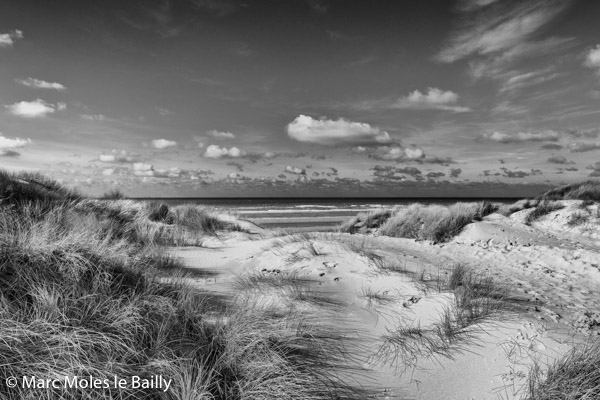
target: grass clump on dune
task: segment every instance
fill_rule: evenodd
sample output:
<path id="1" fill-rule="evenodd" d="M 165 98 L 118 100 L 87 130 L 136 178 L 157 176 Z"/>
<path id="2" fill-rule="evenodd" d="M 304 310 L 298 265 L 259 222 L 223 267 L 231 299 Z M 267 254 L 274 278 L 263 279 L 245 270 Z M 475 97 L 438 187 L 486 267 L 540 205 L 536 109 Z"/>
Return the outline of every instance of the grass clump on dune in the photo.
<path id="1" fill-rule="evenodd" d="M 317 363 L 324 345 L 319 335 L 311 335 L 309 326 L 300 330 L 301 322 L 290 317 L 285 320 L 272 318 L 261 312 L 244 309 L 191 287 L 182 277 L 167 274 L 177 263 L 166 256 L 138 230 L 142 225 L 163 224 L 148 220 L 149 207 L 129 200 L 106 201 L 85 199 L 42 177 L 34 177 L 44 185 L 25 183 L 32 175 L 0 173 L 0 190 L 3 200 L 0 204 L 0 378 L 34 376 L 40 379 L 61 379 L 65 376 L 93 377 L 99 379 L 162 376 L 173 380 L 171 390 L 126 388 L 56 388 L 40 389 L 0 386 L 0 399 L 40 398 L 45 399 L 271 399 L 325 399 L 334 397 L 336 385 L 327 363 Z"/>
<path id="2" fill-rule="evenodd" d="M 385 221 L 393 215 L 394 210 L 390 209 L 381 209 L 364 213 L 360 213 L 356 216 L 342 224 L 339 229 L 340 232 L 355 233 L 379 227 L 384 224 Z"/>
<path id="3" fill-rule="evenodd" d="M 439 291 L 451 293 L 454 299 L 442 312 L 439 320 L 430 325 L 424 327 L 419 325 L 401 325 L 382 336 L 382 344 L 377 353 L 377 358 L 394 366 L 407 368 L 416 366 L 419 359 L 437 357 L 441 356 L 451 358 L 455 352 L 460 352 L 471 344 L 474 332 L 473 327 L 487 321 L 493 321 L 513 309 L 511 301 L 507 296 L 507 290 L 492 280 L 489 276 L 477 273 L 464 264 L 457 264 L 450 269 L 446 278 L 437 282 Z"/>
<path id="4" fill-rule="evenodd" d="M 529 374 L 528 392 L 526 396 L 526 400 L 590 400 L 600 398 L 600 339 L 590 339 L 585 344 L 575 347 L 562 358 L 558 360 L 545 371 L 536 365 Z"/>
<path id="5" fill-rule="evenodd" d="M 495 211 L 496 207 L 487 201 L 478 203 L 457 203 L 450 206 L 413 204 L 405 208 L 400 208 L 385 222 L 381 228 L 380 234 L 385 236 L 411 238 L 441 242 L 448 241 L 458 234 L 468 224 L 481 219 Z"/>
<path id="6" fill-rule="evenodd" d="M 544 201 L 539 202 L 539 204 L 529 213 L 525 219 L 525 224 L 530 225 L 535 221 L 550 213 L 564 208 L 564 205 L 557 202 L 544 200 Z"/>
<path id="7" fill-rule="evenodd" d="M 560 200 L 564 199 L 600 201 L 600 181 L 594 180 L 590 180 L 582 182 L 571 184 L 552 189 L 546 192 L 540 196 L 540 199 L 547 200 Z"/>

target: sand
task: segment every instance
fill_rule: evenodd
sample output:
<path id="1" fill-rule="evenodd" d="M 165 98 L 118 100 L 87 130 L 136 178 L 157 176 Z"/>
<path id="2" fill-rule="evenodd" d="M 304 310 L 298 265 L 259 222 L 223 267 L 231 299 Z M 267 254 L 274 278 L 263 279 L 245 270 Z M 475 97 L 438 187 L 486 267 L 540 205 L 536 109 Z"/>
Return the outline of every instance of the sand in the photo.
<path id="1" fill-rule="evenodd" d="M 600 332 L 600 225 L 594 205 L 590 211 L 591 218 L 583 224 L 570 226 L 571 215 L 581 212 L 578 201 L 564 201 L 565 208 L 551 213 L 529 226 L 524 223 L 528 209 L 506 217 L 495 213 L 469 225 L 450 242 L 442 244 L 372 235 L 337 233 L 307 233 L 275 237 L 264 230 L 253 234 L 229 233 L 203 242 L 203 247 L 171 248 L 171 254 L 181 258 L 188 269 L 197 273 L 191 280 L 205 290 L 238 295 L 240 290 L 246 290 L 257 306 L 278 307 L 287 312 L 296 311 L 308 316 L 320 316 L 335 329 L 340 329 L 361 344 L 349 352 L 350 359 L 365 371 L 356 375 L 354 384 L 372 389 L 379 399 L 521 399 L 528 371 L 534 362 L 544 367 L 589 335 Z M 514 310 L 469 326 L 468 334 L 456 341 L 446 354 L 405 354 L 394 359 L 383 338 L 399 328 L 416 327 L 427 330 L 439 324 L 443 311 L 455 304 L 452 291 L 436 289 L 436 281 L 444 278 L 451 266 L 460 262 L 490 276 L 499 284 L 509 288 Z M 239 282 L 249 275 L 266 284 L 240 289 Z M 299 282 L 306 292 L 288 290 L 285 285 L 269 285 L 275 282 Z"/>

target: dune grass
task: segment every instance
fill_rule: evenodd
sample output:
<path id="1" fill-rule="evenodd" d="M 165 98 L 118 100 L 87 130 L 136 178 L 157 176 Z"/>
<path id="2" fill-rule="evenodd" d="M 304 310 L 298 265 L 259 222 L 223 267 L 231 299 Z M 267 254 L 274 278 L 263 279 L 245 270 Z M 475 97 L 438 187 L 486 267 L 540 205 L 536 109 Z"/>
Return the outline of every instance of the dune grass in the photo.
<path id="1" fill-rule="evenodd" d="M 448 207 L 437 205 L 431 205 L 413 204 L 407 207 L 398 209 L 381 227 L 380 234 L 387 236 L 430 240 L 437 243 L 448 241 L 461 232 L 463 228 L 471 222 L 479 220 L 495 211 L 497 207 L 488 202 L 478 203 L 456 203 Z"/>
<path id="2" fill-rule="evenodd" d="M 167 379 L 173 379 L 172 390 L 123 388 L 69 389 L 58 388 L 40 389 L 0 386 L 0 399 L 38 398 L 43 399 L 309 399 L 361 398 L 343 385 L 332 371 L 341 353 L 333 347 L 334 338 L 320 333 L 309 323 L 293 315 L 280 316 L 204 293 L 190 286 L 185 278 L 168 272 L 179 270 L 177 261 L 165 256 L 154 239 L 142 227 L 155 227 L 157 232 L 167 224 L 148 219 L 153 208 L 130 200 L 98 200 L 86 199 L 41 176 L 0 172 L 0 192 L 3 200 L 0 204 L 0 378 L 30 376 L 46 379 L 74 376 L 110 379 L 120 377 L 163 375 Z M 183 208 L 172 212 L 174 223 L 185 221 L 185 229 L 202 229 L 203 234 L 230 226 L 208 219 L 200 211 Z"/>
<path id="3" fill-rule="evenodd" d="M 530 371 L 528 383 L 528 392 L 525 397 L 528 400 L 590 400 L 600 398 L 600 339 L 591 337 L 586 343 L 575 347 L 563 357 L 555 361 L 548 369 L 544 370 L 537 365 Z"/>
<path id="4" fill-rule="evenodd" d="M 379 360 L 388 363 L 397 368 L 402 368 L 406 369 L 417 366 L 420 359 L 427 359 L 441 357 L 451 358 L 454 353 L 462 351 L 473 344 L 474 327 L 484 322 L 496 320 L 514 309 L 507 295 L 507 290 L 496 283 L 488 276 L 476 272 L 464 264 L 456 264 L 449 271 L 446 278 L 438 280 L 437 284 L 440 291 L 451 293 L 453 297 L 453 302 L 443 310 L 438 321 L 426 327 L 415 325 L 401 325 L 387 332 L 382 338 L 382 343 L 375 357 Z"/>
<path id="5" fill-rule="evenodd" d="M 394 209 L 378 209 L 380 210 L 375 210 L 364 213 L 360 213 L 356 216 L 347 221 L 340 226 L 339 231 L 349 233 L 366 232 L 366 230 L 380 227 L 384 222 L 394 214 Z"/>
<path id="6" fill-rule="evenodd" d="M 539 204 L 529 213 L 525 219 L 525 224 L 530 225 L 537 220 L 550 213 L 564 208 L 564 206 L 558 202 L 544 200 L 539 202 Z"/>
<path id="7" fill-rule="evenodd" d="M 545 200 L 558 200 L 567 199 L 600 201 L 600 181 L 596 180 L 588 180 L 583 182 L 571 184 L 552 189 L 546 192 L 540 196 L 540 199 Z"/>

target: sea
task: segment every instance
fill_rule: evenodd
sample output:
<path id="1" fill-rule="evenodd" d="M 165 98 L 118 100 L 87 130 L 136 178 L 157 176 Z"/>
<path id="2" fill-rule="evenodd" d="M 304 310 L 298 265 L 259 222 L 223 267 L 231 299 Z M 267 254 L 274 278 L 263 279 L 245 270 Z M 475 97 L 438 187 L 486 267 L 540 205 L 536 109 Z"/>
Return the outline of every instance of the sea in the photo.
<path id="1" fill-rule="evenodd" d="M 242 219 L 250 221 L 266 229 L 283 229 L 289 232 L 314 231 L 334 231 L 344 222 L 355 216 L 359 213 L 397 206 L 406 206 L 413 203 L 448 205 L 458 202 L 477 202 L 487 200 L 495 203 L 506 204 L 514 203 L 520 198 L 303 198 L 296 198 L 140 198 L 135 200 L 162 202 L 171 206 L 183 204 L 196 204 L 220 212 L 233 214 Z"/>

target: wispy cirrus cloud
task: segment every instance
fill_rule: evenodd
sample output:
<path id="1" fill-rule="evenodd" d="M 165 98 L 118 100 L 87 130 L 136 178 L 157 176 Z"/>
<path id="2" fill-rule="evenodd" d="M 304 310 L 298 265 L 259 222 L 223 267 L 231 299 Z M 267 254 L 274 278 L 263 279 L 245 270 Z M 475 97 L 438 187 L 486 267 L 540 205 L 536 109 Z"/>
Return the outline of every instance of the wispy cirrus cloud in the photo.
<path id="1" fill-rule="evenodd" d="M 14 104 L 5 106 L 9 113 L 15 116 L 26 118 L 41 118 L 58 111 L 66 110 L 66 104 L 61 102 L 54 104 L 48 103 L 41 99 L 37 99 L 33 101 L 23 101 L 15 103 Z"/>
<path id="2" fill-rule="evenodd" d="M 441 110 L 461 113 L 470 111 L 472 110 L 468 107 L 458 105 L 459 95 L 451 90 L 442 90 L 438 88 L 430 87 L 425 91 L 415 90 L 407 95 L 400 97 L 391 97 L 376 99 L 361 100 L 346 103 L 338 102 L 333 104 L 333 108 L 345 109 L 348 108 L 365 111 L 386 110 L 396 110 L 400 109 L 411 110 Z"/>
<path id="3" fill-rule="evenodd" d="M 64 91 L 68 88 L 62 84 L 55 82 L 50 82 L 29 77 L 25 79 L 15 79 L 15 83 L 16 82 L 22 85 L 34 88 L 46 89 L 50 89 L 60 91 Z"/>
<path id="4" fill-rule="evenodd" d="M 342 146 L 355 146 L 359 145 L 368 146 L 385 144 L 392 141 L 388 133 L 379 129 L 378 127 L 365 123 L 349 121 L 342 118 L 335 120 L 323 118 L 317 119 L 304 115 L 300 115 L 287 125 L 287 132 L 289 137 L 300 142 L 333 146 L 337 145 Z"/>
<path id="5" fill-rule="evenodd" d="M 505 75 L 505 79 L 499 90 L 500 93 L 512 93 L 524 88 L 544 83 L 545 82 L 550 81 L 561 76 L 562 74 L 554 71 L 554 67 L 549 67 L 547 68 L 541 69 L 524 73 L 521 73 L 517 71 L 511 71 Z"/>
<path id="6" fill-rule="evenodd" d="M 23 32 L 20 30 L 14 30 L 7 33 L 0 33 L 0 47 L 12 47 L 16 41 L 16 40 L 24 38 L 23 37 Z"/>
<path id="7" fill-rule="evenodd" d="M 518 2 L 511 1 L 495 2 L 494 7 L 488 7 L 487 12 L 475 14 L 459 27 L 452 36 L 446 45 L 435 57 L 438 62 L 451 63 L 472 55 L 489 55 L 503 51 L 527 41 L 539 30 L 554 19 L 573 2 L 569 0 L 534 0 L 536 1 Z M 467 12 L 472 12 L 474 7 L 463 9 Z"/>

